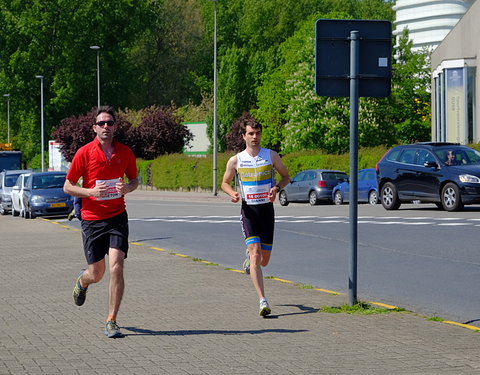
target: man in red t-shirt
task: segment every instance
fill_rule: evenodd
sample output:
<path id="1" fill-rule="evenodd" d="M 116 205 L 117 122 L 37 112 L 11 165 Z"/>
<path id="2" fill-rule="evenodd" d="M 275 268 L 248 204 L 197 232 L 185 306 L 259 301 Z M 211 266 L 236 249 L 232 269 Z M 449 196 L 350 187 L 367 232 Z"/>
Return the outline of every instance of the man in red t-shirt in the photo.
<path id="1" fill-rule="evenodd" d="M 114 140 L 115 114 L 111 107 L 99 107 L 93 125 L 93 130 L 96 134 L 95 139 L 78 150 L 73 159 L 65 181 L 64 188 L 65 193 L 82 199 L 81 218 L 82 233 L 85 256 L 89 267 L 81 271 L 77 278 L 73 292 L 73 297 L 76 305 L 80 306 L 84 304 L 87 290 L 89 285 L 100 281 L 104 275 L 106 267 L 105 256 L 109 255 L 109 270 L 110 274 L 109 287 L 108 316 L 105 331 L 105 336 L 113 338 L 122 336 L 116 320 L 124 290 L 124 278 L 123 274 L 124 262 L 128 252 L 128 218 L 125 205 L 124 195 L 135 190 L 138 185 L 136 162 L 135 156 L 130 148 Z M 76 186 L 81 176 L 83 179 L 82 186 Z M 124 176 L 128 178 L 128 183 L 124 183 Z"/>

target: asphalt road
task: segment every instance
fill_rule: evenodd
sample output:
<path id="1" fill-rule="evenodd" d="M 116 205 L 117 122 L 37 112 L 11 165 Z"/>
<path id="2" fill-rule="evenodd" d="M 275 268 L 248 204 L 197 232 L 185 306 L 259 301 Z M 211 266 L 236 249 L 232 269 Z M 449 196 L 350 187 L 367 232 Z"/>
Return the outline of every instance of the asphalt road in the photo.
<path id="1" fill-rule="evenodd" d="M 480 326 L 480 261 L 478 245 L 480 219 L 480 207 L 466 207 L 466 211 L 451 213 L 438 210 L 434 205 L 403 205 L 398 211 L 385 211 L 382 206 L 360 205 L 358 225 L 358 299 L 381 302 L 401 307 L 423 314 Z M 272 276 L 348 294 L 348 266 L 350 257 L 349 206 L 292 204 L 287 207 L 276 206 L 276 230 L 273 254 L 269 265 L 264 272 L 266 276 Z M 127 200 L 130 219 L 130 240 L 199 258 L 240 270 L 244 257 L 244 247 L 239 221 L 239 206 L 226 201 L 206 202 L 191 200 L 152 200 L 137 198 Z M 70 225 L 79 226 L 78 221 L 72 221 Z"/>

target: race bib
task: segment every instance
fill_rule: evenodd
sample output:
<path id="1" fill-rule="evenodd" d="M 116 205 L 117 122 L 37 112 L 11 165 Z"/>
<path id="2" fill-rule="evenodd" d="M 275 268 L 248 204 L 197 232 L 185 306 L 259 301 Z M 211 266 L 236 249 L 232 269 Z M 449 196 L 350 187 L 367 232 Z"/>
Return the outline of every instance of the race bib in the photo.
<path id="1" fill-rule="evenodd" d="M 267 203 L 270 202 L 268 198 L 270 189 L 271 188 L 269 184 L 263 184 L 265 185 L 247 186 L 243 186 L 245 196 L 245 200 L 247 204 L 251 205 Z"/>
<path id="2" fill-rule="evenodd" d="M 120 182 L 122 178 L 115 178 L 117 179 L 101 180 L 96 180 L 96 185 L 98 185 L 104 182 L 105 182 L 107 186 L 107 190 L 101 197 L 97 197 L 96 200 L 107 200 L 116 199 L 121 197 L 121 194 L 118 193 L 116 189 L 116 183 Z"/>

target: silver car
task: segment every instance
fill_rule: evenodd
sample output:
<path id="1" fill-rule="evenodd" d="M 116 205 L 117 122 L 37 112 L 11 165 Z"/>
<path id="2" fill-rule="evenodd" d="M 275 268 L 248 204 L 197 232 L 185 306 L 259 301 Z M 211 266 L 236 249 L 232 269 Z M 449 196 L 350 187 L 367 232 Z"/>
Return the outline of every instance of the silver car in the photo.
<path id="1" fill-rule="evenodd" d="M 332 198 L 332 192 L 334 187 L 340 183 L 348 181 L 348 175 L 343 172 L 335 170 L 314 169 L 312 170 L 306 170 L 299 173 L 292 178 L 291 182 L 280 191 L 279 198 L 280 203 L 282 206 L 286 206 L 291 202 L 308 202 L 312 205 L 318 205 L 320 202 L 333 203 Z"/>
<path id="2" fill-rule="evenodd" d="M 0 173 L 0 214 L 3 215 L 10 213 L 12 206 L 12 187 L 14 186 L 17 179 L 20 174 L 32 172 L 29 170 L 5 170 Z"/>

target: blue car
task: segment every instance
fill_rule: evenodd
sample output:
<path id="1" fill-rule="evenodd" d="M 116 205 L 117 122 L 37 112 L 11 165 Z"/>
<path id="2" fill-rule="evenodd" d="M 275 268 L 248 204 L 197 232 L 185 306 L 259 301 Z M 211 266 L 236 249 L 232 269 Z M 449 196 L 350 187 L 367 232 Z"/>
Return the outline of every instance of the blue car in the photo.
<path id="1" fill-rule="evenodd" d="M 63 188 L 66 177 L 66 172 L 41 172 L 39 173 L 32 173 L 28 178 L 24 190 L 23 199 L 25 210 L 25 218 L 34 218 L 38 216 L 67 216 L 73 210 L 73 197 L 63 192 Z"/>
<path id="2" fill-rule="evenodd" d="M 376 170 L 373 168 L 367 168 L 358 171 L 358 202 L 367 202 L 372 205 L 376 205 L 379 201 L 378 187 L 377 183 L 376 174 Z M 349 201 L 349 182 L 343 182 L 334 187 L 332 194 L 332 199 L 336 205 L 340 205 Z"/>

